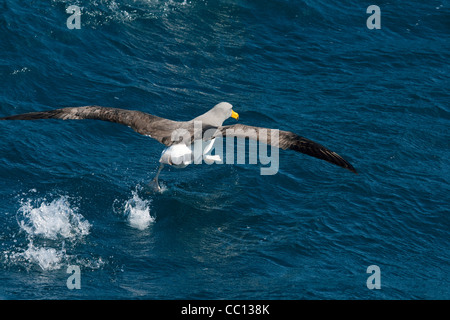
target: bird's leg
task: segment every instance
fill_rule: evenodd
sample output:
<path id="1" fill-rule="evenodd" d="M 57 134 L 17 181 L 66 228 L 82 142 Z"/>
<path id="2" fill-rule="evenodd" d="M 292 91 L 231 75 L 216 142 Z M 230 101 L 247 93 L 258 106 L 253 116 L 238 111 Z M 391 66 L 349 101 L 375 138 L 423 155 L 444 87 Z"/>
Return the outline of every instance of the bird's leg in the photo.
<path id="1" fill-rule="evenodd" d="M 164 165 L 165 164 L 161 163 L 157 171 L 156 175 L 152 181 L 151 181 L 149 185 L 154 188 L 155 191 L 161 191 L 161 189 L 158 182 L 158 178 L 160 173 L 164 166 Z"/>

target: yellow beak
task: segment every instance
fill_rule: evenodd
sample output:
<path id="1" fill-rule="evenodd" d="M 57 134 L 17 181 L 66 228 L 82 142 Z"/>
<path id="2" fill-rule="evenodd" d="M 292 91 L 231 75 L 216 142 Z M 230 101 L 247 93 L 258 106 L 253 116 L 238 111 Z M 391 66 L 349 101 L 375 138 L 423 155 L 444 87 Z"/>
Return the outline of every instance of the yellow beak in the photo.
<path id="1" fill-rule="evenodd" d="M 239 114 L 232 110 L 231 117 L 237 120 L 239 119 Z"/>

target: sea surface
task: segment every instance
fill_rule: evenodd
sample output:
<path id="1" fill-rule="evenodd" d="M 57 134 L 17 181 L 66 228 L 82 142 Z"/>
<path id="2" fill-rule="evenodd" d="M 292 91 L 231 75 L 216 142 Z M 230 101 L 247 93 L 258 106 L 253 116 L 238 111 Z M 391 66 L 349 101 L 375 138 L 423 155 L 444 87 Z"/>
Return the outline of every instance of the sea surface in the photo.
<path id="1" fill-rule="evenodd" d="M 24 1 L 0 0 L 0 116 L 74 106 L 96 105 L 137 110 L 176 120 L 190 120 L 222 101 L 228 101 L 240 115 L 238 123 L 288 130 L 322 144 L 346 158 L 359 172 L 358 176 L 333 164 L 291 151 L 280 150 L 278 172 L 274 175 L 261 175 L 262 163 L 191 165 L 184 169 L 165 168 L 160 175 L 162 191 L 157 193 L 148 185 L 156 173 L 163 145 L 122 125 L 94 120 L 0 121 L 0 299 L 450 299 L 450 75 L 450 2 L 446 0 L 428 1 L 289 1 L 201 0 L 197 1 L 117 0 L 78 0 Z M 75 28 L 77 19 L 65 10 L 72 5 L 80 7 L 79 29 Z M 381 12 L 368 11 L 369 5 L 377 5 Z"/>

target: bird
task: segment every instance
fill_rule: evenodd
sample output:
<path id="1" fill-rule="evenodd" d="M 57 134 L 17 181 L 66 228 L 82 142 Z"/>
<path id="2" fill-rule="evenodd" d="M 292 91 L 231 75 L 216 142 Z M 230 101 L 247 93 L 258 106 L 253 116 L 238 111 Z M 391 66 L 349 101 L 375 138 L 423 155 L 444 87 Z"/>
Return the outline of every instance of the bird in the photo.
<path id="1" fill-rule="evenodd" d="M 46 111 L 41 111 L 1 117 L 0 120 L 28 120 L 51 119 L 74 120 L 87 119 L 107 121 L 128 126 L 138 133 L 152 138 L 165 145 L 165 149 L 162 151 L 157 172 L 151 183 L 155 190 L 161 190 L 158 179 L 160 173 L 166 164 L 178 168 L 183 168 L 192 163 L 199 163 L 198 159 L 203 159 L 208 164 L 221 161 L 220 156 L 207 154 L 212 148 L 216 138 L 247 138 L 263 142 L 268 145 L 285 150 L 293 150 L 328 162 L 346 169 L 356 174 L 359 172 L 344 158 L 320 144 L 289 131 L 251 126 L 242 124 L 222 125 L 229 117 L 239 121 L 239 114 L 233 110 L 233 106 L 227 102 L 220 102 L 207 112 L 187 121 L 177 121 L 164 118 L 141 111 L 92 105 L 77 107 L 68 107 Z M 201 152 L 194 151 L 200 141 Z M 278 133 L 274 137 L 273 133 Z"/>

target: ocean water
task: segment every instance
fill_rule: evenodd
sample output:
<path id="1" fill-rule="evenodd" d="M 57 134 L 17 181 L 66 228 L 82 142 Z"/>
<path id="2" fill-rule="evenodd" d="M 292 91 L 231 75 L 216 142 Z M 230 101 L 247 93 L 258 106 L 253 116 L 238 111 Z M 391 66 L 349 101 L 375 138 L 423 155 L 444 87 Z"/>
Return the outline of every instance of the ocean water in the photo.
<path id="1" fill-rule="evenodd" d="M 139 110 L 175 120 L 188 120 L 205 112 L 220 101 L 229 101 L 240 115 L 239 123 L 289 130 L 327 146 L 354 165 L 359 175 L 308 156 L 281 149 L 277 175 L 260 175 L 261 164 L 191 165 L 184 169 L 164 168 L 160 177 L 163 192 L 154 192 L 147 186 L 156 172 L 163 145 L 122 125 L 98 121 L 4 121 L 0 122 L 0 299 L 450 299 L 450 204 L 450 135 L 449 76 L 450 2 L 442 0 L 422 2 L 300 1 L 275 0 L 263 1 L 225 0 L 212 1 L 102 0 L 0 1 L 0 116 L 72 106 L 95 105 Z M 68 29 L 66 8 L 74 4 L 81 8 L 80 29 Z M 380 29 L 369 29 L 367 8 L 374 4 L 380 7 Z M 369 266 L 379 267 L 372 274 Z"/>

